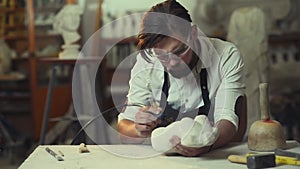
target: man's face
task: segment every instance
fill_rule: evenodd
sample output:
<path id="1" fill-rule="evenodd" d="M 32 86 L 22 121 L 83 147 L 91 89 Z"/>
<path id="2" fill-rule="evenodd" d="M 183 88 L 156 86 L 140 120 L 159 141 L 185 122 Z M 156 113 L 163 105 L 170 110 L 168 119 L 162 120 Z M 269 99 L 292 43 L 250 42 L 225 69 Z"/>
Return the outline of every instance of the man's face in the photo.
<path id="1" fill-rule="evenodd" d="M 170 74 L 176 78 L 180 78 L 188 75 L 196 64 L 197 60 L 195 55 L 193 55 L 193 52 L 191 48 L 186 44 L 174 38 L 170 37 L 166 37 L 161 41 L 154 46 L 153 52 L 156 57 L 160 60 L 162 64 L 167 70 Z M 188 39 L 188 41 L 192 41 L 190 40 Z"/>

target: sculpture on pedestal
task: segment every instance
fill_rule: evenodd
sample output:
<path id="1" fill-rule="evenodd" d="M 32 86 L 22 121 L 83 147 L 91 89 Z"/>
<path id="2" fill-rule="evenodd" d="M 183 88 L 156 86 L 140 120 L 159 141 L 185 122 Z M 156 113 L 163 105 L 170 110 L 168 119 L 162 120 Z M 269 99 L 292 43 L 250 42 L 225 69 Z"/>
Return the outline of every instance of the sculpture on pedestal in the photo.
<path id="1" fill-rule="evenodd" d="M 81 37 L 78 32 L 77 30 L 80 24 L 80 17 L 83 13 L 83 10 L 79 5 L 75 4 L 68 4 L 63 7 L 58 13 L 55 17 L 53 25 L 54 30 L 61 34 L 62 34 L 63 40 L 64 40 L 64 44 L 62 47 L 63 51 L 59 54 L 59 58 L 65 58 L 63 59 L 70 58 L 76 58 L 79 54 L 79 47 L 81 47 L 77 44 L 75 44 Z"/>
<path id="2" fill-rule="evenodd" d="M 227 39 L 236 45 L 239 49 L 243 57 L 245 68 L 244 72 L 245 78 L 247 101 L 248 123 L 248 129 L 252 123 L 260 118 L 259 111 L 260 113 L 259 100 L 259 84 L 263 82 L 269 82 L 269 63 L 267 54 L 268 48 L 268 34 L 265 14 L 260 8 L 256 7 L 242 7 L 244 8 L 239 8 L 234 11 L 230 19 L 228 31 Z"/>

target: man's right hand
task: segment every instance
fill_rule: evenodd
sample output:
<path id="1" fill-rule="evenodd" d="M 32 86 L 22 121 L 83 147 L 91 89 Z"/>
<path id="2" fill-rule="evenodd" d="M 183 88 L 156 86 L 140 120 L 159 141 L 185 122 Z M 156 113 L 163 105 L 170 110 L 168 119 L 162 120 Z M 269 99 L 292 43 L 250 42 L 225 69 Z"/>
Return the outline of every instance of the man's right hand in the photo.
<path id="1" fill-rule="evenodd" d="M 153 114 L 160 114 L 161 112 L 161 108 L 157 107 L 146 106 L 141 108 L 140 108 L 136 114 L 135 119 L 135 127 L 139 136 L 142 137 L 149 137 L 151 134 L 154 128 L 160 123 L 160 119 L 156 118 L 158 117 Z M 153 113 L 150 113 L 151 112 Z"/>

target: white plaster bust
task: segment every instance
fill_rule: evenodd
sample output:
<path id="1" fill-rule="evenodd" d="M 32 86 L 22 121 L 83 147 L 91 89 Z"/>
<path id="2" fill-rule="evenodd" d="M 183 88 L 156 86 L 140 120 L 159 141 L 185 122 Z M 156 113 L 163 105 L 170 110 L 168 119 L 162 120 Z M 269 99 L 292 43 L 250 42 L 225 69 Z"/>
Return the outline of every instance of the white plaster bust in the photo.
<path id="1" fill-rule="evenodd" d="M 79 53 L 79 50 L 78 50 L 80 46 L 77 44 L 75 44 L 81 37 L 77 31 L 79 27 L 80 23 L 80 15 L 84 14 L 83 13 L 83 10 L 79 5 L 75 4 L 67 4 L 61 9 L 55 17 L 53 24 L 54 31 L 58 32 L 58 33 L 62 34 L 63 40 L 64 40 L 64 44 L 62 47 L 63 51 L 59 53 L 59 58 L 69 59 L 73 59 L 78 57 Z"/>
<path id="2" fill-rule="evenodd" d="M 62 34 L 65 45 L 69 45 L 79 40 L 82 37 L 78 34 L 77 29 L 79 28 L 80 22 L 80 15 L 84 14 L 83 13 L 83 10 L 79 5 L 75 4 L 67 4 L 61 9 L 55 17 L 53 24 L 53 27 L 55 31 Z"/>

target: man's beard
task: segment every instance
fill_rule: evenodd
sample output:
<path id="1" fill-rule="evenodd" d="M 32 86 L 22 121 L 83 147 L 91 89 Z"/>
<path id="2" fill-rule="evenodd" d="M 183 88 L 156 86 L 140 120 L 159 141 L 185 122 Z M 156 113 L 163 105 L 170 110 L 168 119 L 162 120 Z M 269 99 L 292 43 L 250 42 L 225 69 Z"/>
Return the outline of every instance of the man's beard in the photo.
<path id="1" fill-rule="evenodd" d="M 197 63 L 199 59 L 197 55 L 193 52 L 192 57 L 192 58 L 189 63 L 182 65 L 180 66 L 184 67 L 180 70 L 172 69 L 168 69 L 168 71 L 174 78 L 178 78 L 178 79 L 186 76 L 190 74 Z"/>

